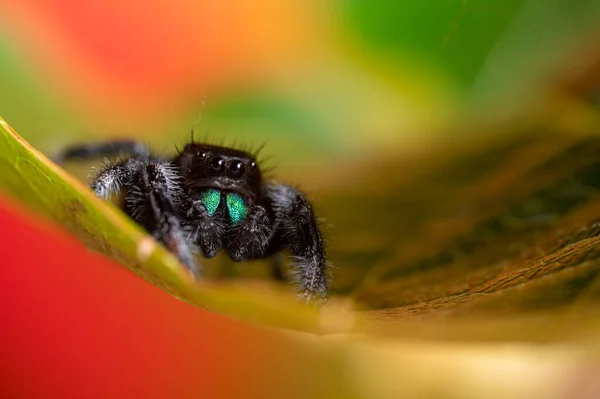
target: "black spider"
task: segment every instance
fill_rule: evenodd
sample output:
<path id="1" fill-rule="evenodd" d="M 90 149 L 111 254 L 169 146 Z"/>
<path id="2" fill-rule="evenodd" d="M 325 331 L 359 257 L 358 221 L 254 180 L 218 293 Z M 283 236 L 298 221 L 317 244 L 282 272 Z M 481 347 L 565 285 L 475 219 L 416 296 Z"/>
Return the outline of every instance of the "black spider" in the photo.
<path id="1" fill-rule="evenodd" d="M 311 205 L 303 193 L 290 186 L 264 181 L 255 158 L 247 152 L 219 146 L 191 142 L 173 159 L 166 159 L 153 155 L 143 143 L 129 141 L 115 141 L 105 143 L 85 145 L 68 148 L 57 159 L 58 163 L 70 159 L 82 159 L 126 153 L 130 157 L 105 167 L 94 178 L 90 186 L 98 196 L 106 199 L 124 189 L 123 210 L 178 257 L 194 275 L 199 276 L 201 271 L 194 255 L 200 251 L 205 258 L 213 258 L 221 248 L 235 262 L 269 257 L 287 249 L 293 257 L 293 269 L 301 296 L 307 301 L 321 303 L 326 301 L 328 284 L 324 242 Z M 282 280 L 281 265 L 276 256 L 273 262 L 273 276 Z"/>

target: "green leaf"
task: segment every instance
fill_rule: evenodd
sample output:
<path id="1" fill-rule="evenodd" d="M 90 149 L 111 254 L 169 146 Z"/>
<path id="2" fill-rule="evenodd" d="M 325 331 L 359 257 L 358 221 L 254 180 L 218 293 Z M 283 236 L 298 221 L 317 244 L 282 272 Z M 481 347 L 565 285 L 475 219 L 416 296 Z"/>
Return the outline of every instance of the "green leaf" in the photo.
<path id="1" fill-rule="evenodd" d="M 500 3 L 488 0 L 472 2 L 460 1 L 425 1 L 415 2 L 378 0 L 369 2 L 354 0 L 342 0 L 345 19 L 350 31 L 375 52 L 381 54 L 399 65 L 405 64 L 407 55 L 412 56 L 428 65 L 432 65 L 455 77 L 460 84 L 466 87 L 470 86 L 477 75 L 488 54 L 517 13 L 525 0 L 510 0 Z"/>
<path id="2" fill-rule="evenodd" d="M 150 237 L 136 224 L 113 205 L 96 197 L 93 192 L 33 148 L 4 121 L 0 118 L 0 173 L 3 177 L 0 181 L 0 189 L 18 199 L 32 209 L 62 225 L 89 247 L 107 255 L 153 284 L 179 298 L 200 307 L 251 322 L 272 326 L 308 331 L 317 331 L 321 329 L 319 313 L 313 308 L 302 305 L 288 292 L 269 287 L 256 288 L 249 284 L 212 284 L 207 281 L 194 281 L 174 256 Z"/>

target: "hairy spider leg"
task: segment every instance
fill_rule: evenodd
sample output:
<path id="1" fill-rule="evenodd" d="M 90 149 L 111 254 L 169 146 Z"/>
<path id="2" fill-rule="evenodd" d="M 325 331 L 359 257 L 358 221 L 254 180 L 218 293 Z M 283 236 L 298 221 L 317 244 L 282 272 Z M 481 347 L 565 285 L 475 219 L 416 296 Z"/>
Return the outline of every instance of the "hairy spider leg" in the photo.
<path id="1" fill-rule="evenodd" d="M 96 196 L 106 199 L 109 199 L 114 194 L 119 194 L 123 187 L 128 187 L 136 176 L 140 173 L 146 162 L 136 158 L 130 158 L 130 159 L 108 165 L 98 173 L 96 175 L 90 183 L 90 188 L 95 192 Z"/>
<path id="2" fill-rule="evenodd" d="M 60 164 L 66 161 L 75 159 L 80 160 L 103 157 L 109 157 L 116 156 L 120 154 L 127 154 L 134 157 L 147 158 L 150 156 L 150 150 L 144 143 L 128 140 L 117 140 L 101 143 L 92 143 L 80 145 L 76 145 L 68 148 L 53 159 L 55 163 Z"/>
<path id="3" fill-rule="evenodd" d="M 273 237 L 281 236 L 283 240 L 280 244 L 289 250 L 293 258 L 292 271 L 304 299 L 308 302 L 316 301 L 322 303 L 326 301 L 327 295 L 327 264 L 325 258 L 325 244 L 321 234 L 311 206 L 304 194 L 292 187 L 280 184 L 267 186 L 266 195 L 271 199 L 279 234 L 274 234 Z"/>
<path id="4" fill-rule="evenodd" d="M 118 194 L 123 186 L 128 186 L 134 177 L 141 169 L 144 165 L 144 161 L 150 157 L 150 152 L 147 146 L 140 142 L 128 140 L 115 140 L 115 141 L 77 145 L 68 148 L 53 159 L 58 164 L 74 159 L 81 160 L 103 157 L 109 157 L 121 154 L 126 154 L 131 158 L 112 164 L 108 165 L 98 173 L 93 179 L 90 185 L 98 197 L 108 199 L 113 194 Z"/>
<path id="5" fill-rule="evenodd" d="M 151 162 L 142 167 L 139 175 L 133 179 L 126 201 L 129 207 L 130 216 L 140 223 L 154 236 L 160 241 L 164 243 L 167 247 L 197 278 L 200 274 L 200 269 L 193 257 L 191 248 L 187 240 L 187 235 L 177 216 L 177 202 L 181 195 L 181 188 L 179 187 L 178 176 L 173 166 L 167 163 Z M 151 221 L 146 220 L 149 213 L 151 217 Z"/>

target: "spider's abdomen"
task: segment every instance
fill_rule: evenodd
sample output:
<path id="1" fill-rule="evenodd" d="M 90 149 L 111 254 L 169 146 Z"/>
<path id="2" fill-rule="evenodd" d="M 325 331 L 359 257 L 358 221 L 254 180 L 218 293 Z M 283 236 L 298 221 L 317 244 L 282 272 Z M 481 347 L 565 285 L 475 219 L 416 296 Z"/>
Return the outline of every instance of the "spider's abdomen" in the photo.
<path id="1" fill-rule="evenodd" d="M 220 206 L 222 196 L 225 195 L 225 203 L 230 220 L 234 224 L 241 222 L 248 214 L 247 204 L 241 195 L 232 192 L 225 194 L 216 189 L 208 189 L 201 194 L 201 200 L 205 205 L 210 216 L 214 215 Z"/>

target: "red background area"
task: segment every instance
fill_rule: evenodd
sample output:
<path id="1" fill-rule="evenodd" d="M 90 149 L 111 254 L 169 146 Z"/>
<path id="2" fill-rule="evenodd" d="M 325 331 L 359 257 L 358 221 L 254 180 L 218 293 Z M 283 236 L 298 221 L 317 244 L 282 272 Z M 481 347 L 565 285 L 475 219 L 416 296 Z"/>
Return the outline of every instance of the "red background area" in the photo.
<path id="1" fill-rule="evenodd" d="M 295 363 L 286 339 L 278 335 L 203 311 L 173 298 L 110 260 L 91 252 L 61 230 L 32 218 L 0 196 L 0 263 L 0 397 L 99 397 L 266 397 L 285 385 L 290 365 Z M 277 369 L 277 379 L 273 380 L 273 369 Z"/>

